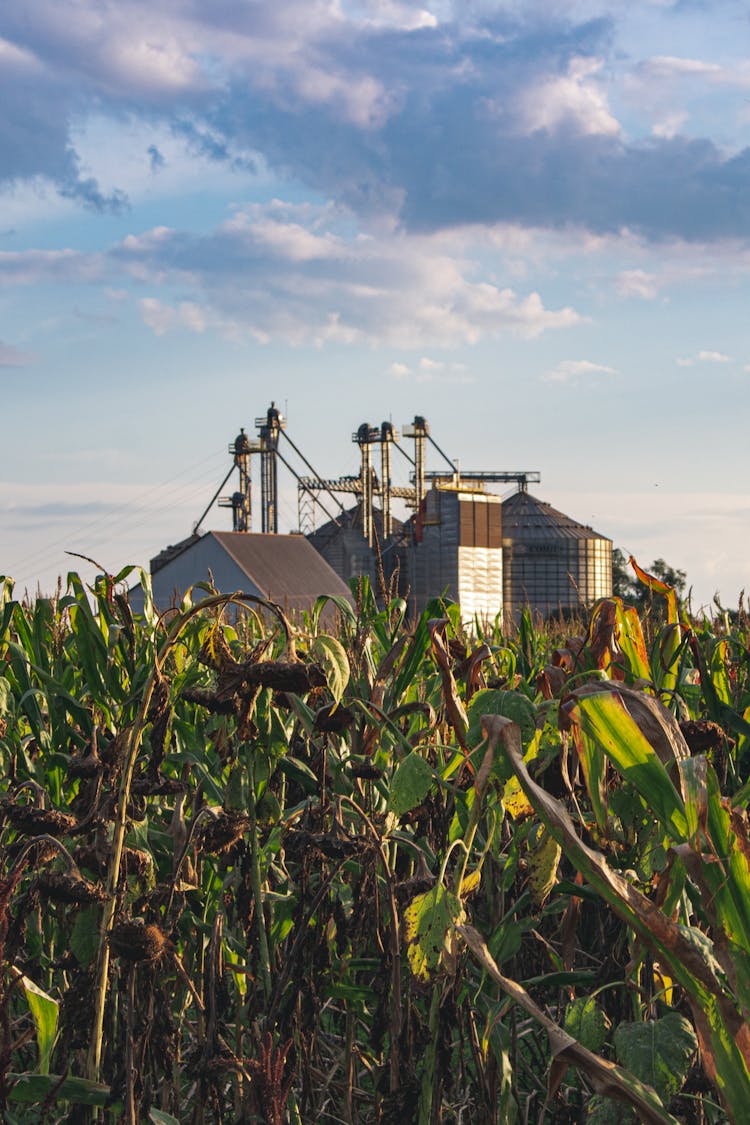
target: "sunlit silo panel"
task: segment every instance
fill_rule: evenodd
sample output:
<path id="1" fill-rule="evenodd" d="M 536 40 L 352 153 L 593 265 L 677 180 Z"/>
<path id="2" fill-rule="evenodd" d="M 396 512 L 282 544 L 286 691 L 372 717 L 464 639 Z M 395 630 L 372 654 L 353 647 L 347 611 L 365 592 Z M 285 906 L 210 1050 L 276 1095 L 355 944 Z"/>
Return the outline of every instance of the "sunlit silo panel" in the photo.
<path id="1" fill-rule="evenodd" d="M 462 620 L 470 624 L 476 616 L 483 622 L 492 622 L 502 610 L 503 570 L 501 497 L 482 492 L 440 485 L 429 490 L 424 499 L 416 521 L 415 544 L 412 554 L 412 582 L 415 612 L 421 613 L 428 599 L 444 593 L 460 604 Z"/>

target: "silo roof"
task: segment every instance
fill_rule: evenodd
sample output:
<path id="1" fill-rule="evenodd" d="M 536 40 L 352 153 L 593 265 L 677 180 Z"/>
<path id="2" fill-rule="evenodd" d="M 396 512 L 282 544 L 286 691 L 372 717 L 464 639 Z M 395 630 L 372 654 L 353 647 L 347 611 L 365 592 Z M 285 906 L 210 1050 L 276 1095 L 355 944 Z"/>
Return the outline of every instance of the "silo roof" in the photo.
<path id="1" fill-rule="evenodd" d="M 335 539 L 341 532 L 353 529 L 362 532 L 363 522 L 362 505 L 361 501 L 352 507 L 341 511 L 338 515 L 339 526 L 332 520 L 328 521 L 307 536 L 308 541 L 312 543 L 318 549 L 325 547 Z M 376 537 L 382 544 L 385 538 L 384 533 L 384 522 L 382 509 L 373 506 L 373 521 Z M 404 526 L 403 522 L 394 516 L 392 518 L 393 532 L 393 537 L 398 536 Z"/>
<path id="2" fill-rule="evenodd" d="M 525 491 L 518 491 L 504 501 L 502 509 L 503 535 L 508 538 L 543 540 L 576 539 L 608 539 L 591 528 L 582 524 Z"/>

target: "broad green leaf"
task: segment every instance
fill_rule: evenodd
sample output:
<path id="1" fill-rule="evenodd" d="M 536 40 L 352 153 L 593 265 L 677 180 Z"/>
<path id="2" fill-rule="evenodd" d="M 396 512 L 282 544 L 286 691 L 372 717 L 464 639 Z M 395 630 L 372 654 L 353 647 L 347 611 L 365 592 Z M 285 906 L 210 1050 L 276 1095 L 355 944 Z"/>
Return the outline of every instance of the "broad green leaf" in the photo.
<path id="1" fill-rule="evenodd" d="M 59 1003 L 40 988 L 36 983 L 25 975 L 21 979 L 21 984 L 35 1024 L 39 1054 L 39 1074 L 48 1075 L 51 1055 L 56 1036 L 59 1007 Z"/>
<path id="2" fill-rule="evenodd" d="M 111 1091 L 109 1086 L 76 1077 L 65 1077 L 57 1075 L 43 1075 L 24 1073 L 10 1073 L 7 1077 L 11 1087 L 8 1097 L 13 1102 L 30 1105 L 41 1105 L 54 1092 L 55 1101 L 64 1101 L 83 1105 L 107 1107 L 115 1112 L 120 1108 L 118 1104 L 110 1104 Z"/>
<path id="3" fill-rule="evenodd" d="M 339 640 L 326 634 L 321 634 L 315 638 L 311 650 L 311 654 L 321 661 L 326 679 L 327 685 L 335 703 L 340 702 L 350 678 L 350 668 L 348 659 L 345 649 Z"/>
<path id="4" fill-rule="evenodd" d="M 618 1060 L 642 1081 L 654 1087 L 663 1098 L 668 1098 L 679 1092 L 687 1073 L 691 1059 L 698 1046 L 696 1035 L 689 1021 L 678 1012 L 672 1011 L 662 1018 L 641 1023 L 621 1023 L 614 1032 L 614 1042 Z"/>
<path id="5" fill-rule="evenodd" d="M 12 701 L 12 691 L 11 686 L 6 678 L 0 676 L 0 715 L 7 713 L 10 710 Z"/>
<path id="6" fill-rule="evenodd" d="M 520 726 L 524 748 L 528 747 L 534 737 L 536 725 L 536 715 L 534 707 L 530 700 L 519 692 L 495 689 L 482 689 L 473 696 L 467 708 L 469 723 L 467 743 L 472 750 L 482 741 L 483 735 L 481 723 L 482 717 L 486 715 L 500 715 L 513 720 Z"/>
<path id="7" fill-rule="evenodd" d="M 155 1125 L 180 1125 L 178 1119 L 168 1113 L 153 1107 L 149 1109 L 149 1120 Z"/>
<path id="8" fill-rule="evenodd" d="M 594 1095 L 589 1102 L 586 1113 L 586 1125 L 636 1125 L 637 1119 L 631 1108 L 610 1098 Z"/>
<path id="9" fill-rule="evenodd" d="M 433 889 L 415 897 L 404 913 L 408 960 L 413 973 L 419 979 L 427 982 L 448 953 L 451 935 L 455 926 L 464 920 L 465 915 L 460 899 L 438 883 Z"/>
<path id="10" fill-rule="evenodd" d="M 101 911 L 98 906 L 90 906 L 79 911 L 76 916 L 70 934 L 70 948 L 78 961 L 83 967 L 88 966 L 93 960 L 97 953 L 100 939 L 100 919 Z"/>
<path id="11" fill-rule="evenodd" d="M 433 781 L 433 771 L 427 762 L 417 751 L 413 751 L 400 762 L 392 777 L 387 807 L 399 817 L 421 803 L 428 793 Z"/>
<path id="12" fill-rule="evenodd" d="M 576 999 L 567 1006 L 564 1018 L 564 1029 L 586 1048 L 594 1052 L 599 1052 L 606 1041 L 607 1035 L 607 1018 L 602 1008 L 598 1005 L 593 997 L 584 996 Z"/>

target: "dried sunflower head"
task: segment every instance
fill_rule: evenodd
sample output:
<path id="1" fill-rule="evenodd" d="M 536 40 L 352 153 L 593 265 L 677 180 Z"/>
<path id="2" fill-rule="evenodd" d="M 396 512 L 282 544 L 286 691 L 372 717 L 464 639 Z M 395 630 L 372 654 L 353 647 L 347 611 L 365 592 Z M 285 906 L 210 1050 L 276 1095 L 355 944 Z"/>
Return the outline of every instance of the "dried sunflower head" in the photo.
<path id="1" fill-rule="evenodd" d="M 163 931 L 154 924 L 146 924 L 142 918 L 120 920 L 113 928 L 109 938 L 111 951 L 114 955 L 131 962 L 147 961 L 152 962 L 161 958 L 168 948 L 169 942 Z"/>
<path id="2" fill-rule="evenodd" d="M 223 854 L 227 852 L 239 841 L 250 826 L 250 817 L 238 811 L 221 809 L 201 825 L 197 834 L 197 844 L 200 851 L 212 854 Z"/>
<path id="3" fill-rule="evenodd" d="M 54 809 L 50 810 L 36 808 L 28 805 L 24 805 L 8 800 L 3 803 L 2 808 L 4 815 L 13 828 L 20 833 L 31 836 L 46 834 L 56 837 L 63 836 L 70 833 L 77 824 L 76 818 Z"/>
<path id="4" fill-rule="evenodd" d="M 36 880 L 36 885 L 41 897 L 64 903 L 84 906 L 104 902 L 108 899 L 104 888 L 78 875 L 52 872 L 39 875 Z"/>

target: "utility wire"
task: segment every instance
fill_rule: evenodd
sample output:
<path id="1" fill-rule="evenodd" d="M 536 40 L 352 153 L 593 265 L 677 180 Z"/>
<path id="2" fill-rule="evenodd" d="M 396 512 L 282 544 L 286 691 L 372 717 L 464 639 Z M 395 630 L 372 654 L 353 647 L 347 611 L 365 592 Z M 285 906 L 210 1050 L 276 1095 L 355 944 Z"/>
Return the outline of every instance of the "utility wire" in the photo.
<path id="1" fill-rule="evenodd" d="M 16 562 L 14 569 L 20 569 L 38 563 L 42 563 L 58 552 L 55 549 L 72 540 L 77 539 L 91 529 L 101 532 L 106 524 L 117 519 L 122 531 L 133 519 L 150 510 L 155 516 L 173 505 L 171 500 L 152 508 L 144 504 L 133 506 L 137 501 L 156 496 L 164 497 L 183 492 L 201 479 L 206 474 L 201 474 L 190 481 L 164 491 L 169 485 L 174 485 L 180 478 L 213 460 L 218 456 L 215 452 L 207 458 L 188 467 L 159 485 L 153 486 L 136 494 L 132 500 L 123 501 L 105 513 L 47 543 L 41 550 L 28 554 Z M 125 519 L 120 518 L 121 512 L 129 512 Z M 94 535 L 95 540 L 100 537 Z"/>

